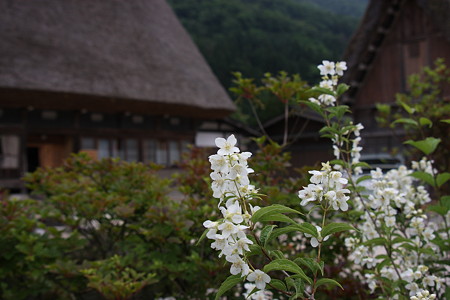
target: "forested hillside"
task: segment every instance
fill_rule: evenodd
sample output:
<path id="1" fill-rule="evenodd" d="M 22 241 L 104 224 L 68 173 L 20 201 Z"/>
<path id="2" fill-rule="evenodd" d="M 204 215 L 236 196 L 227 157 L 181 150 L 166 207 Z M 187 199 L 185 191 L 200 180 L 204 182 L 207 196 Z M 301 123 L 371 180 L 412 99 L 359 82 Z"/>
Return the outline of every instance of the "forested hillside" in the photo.
<path id="1" fill-rule="evenodd" d="M 261 79 L 266 71 L 274 74 L 282 70 L 292 74 L 297 72 L 305 80 L 312 84 L 320 79 L 316 66 L 324 59 L 339 60 L 365 9 L 368 0 L 168 0 L 174 9 L 180 20 L 191 35 L 218 78 L 227 90 L 232 86 L 232 72 L 239 71 L 246 77 Z M 264 100 L 270 109 L 257 109 L 263 122 L 283 113 L 283 105 L 275 99 L 265 98 Z M 238 103 L 239 113 L 233 115 L 234 118 L 244 122 L 253 127 L 256 123 L 247 102 Z"/>
<path id="2" fill-rule="evenodd" d="M 260 77 L 266 72 L 274 73 L 282 70 L 292 73 L 300 73 L 303 79 L 311 82 L 317 79 L 316 65 L 323 59 L 335 60 L 340 58 L 354 30 L 365 7 L 367 0 L 169 0 L 177 15 L 196 43 L 225 88 L 230 88 L 231 72 L 240 71 L 247 77 Z"/>
<path id="3" fill-rule="evenodd" d="M 367 6 L 368 0 L 296 0 L 310 3 L 327 11 L 335 13 L 339 15 L 354 16 L 352 17 L 360 18 L 363 14 Z"/>

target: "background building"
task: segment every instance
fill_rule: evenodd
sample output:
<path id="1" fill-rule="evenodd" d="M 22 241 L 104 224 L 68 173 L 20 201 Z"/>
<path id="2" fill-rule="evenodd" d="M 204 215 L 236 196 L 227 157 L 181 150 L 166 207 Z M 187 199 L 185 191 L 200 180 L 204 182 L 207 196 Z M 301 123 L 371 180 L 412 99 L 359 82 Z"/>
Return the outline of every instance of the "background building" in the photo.
<path id="1" fill-rule="evenodd" d="M 233 127 L 216 120 L 221 120 L 234 111 L 235 107 L 165 0 L 106 1 L 50 0 L 22 1 L 6 0 L 0 2 L 0 116 L 0 187 L 16 188 L 22 186 L 19 179 L 26 171 L 33 171 L 37 166 L 51 167 L 58 166 L 71 152 L 84 151 L 97 158 L 116 156 L 131 161 L 154 162 L 169 166 L 173 164 L 187 144 L 206 139 L 199 132 L 206 121 L 214 123 L 214 131 L 231 131 Z"/>
<path id="2" fill-rule="evenodd" d="M 396 93 L 404 93 L 408 91 L 407 80 L 408 76 L 419 71 L 426 66 L 432 66 L 434 61 L 438 58 L 444 58 L 447 64 L 450 64 L 450 0 L 372 0 L 369 4 L 365 14 L 345 53 L 343 60 L 347 61 L 348 70 L 342 79 L 352 87 L 344 96 L 344 100 L 352 106 L 356 122 L 364 123 L 365 129 L 362 133 L 365 142 L 364 149 L 370 153 L 378 153 L 397 145 L 391 131 L 379 128 L 375 120 L 376 110 L 375 103 L 388 103 L 394 105 Z M 443 92 L 450 97 L 450 86 Z"/>

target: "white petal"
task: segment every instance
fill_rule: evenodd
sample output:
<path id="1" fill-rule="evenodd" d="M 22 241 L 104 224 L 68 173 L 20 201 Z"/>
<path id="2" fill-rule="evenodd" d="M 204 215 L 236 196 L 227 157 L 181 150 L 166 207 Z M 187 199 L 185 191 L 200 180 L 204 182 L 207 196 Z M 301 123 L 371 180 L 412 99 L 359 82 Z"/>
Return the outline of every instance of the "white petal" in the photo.
<path id="1" fill-rule="evenodd" d="M 236 146 L 237 140 L 233 134 L 231 135 L 227 138 L 227 142 L 231 145 L 234 146 L 235 144 Z"/>
<path id="2" fill-rule="evenodd" d="M 226 140 L 223 138 L 219 137 L 215 139 L 215 143 L 217 147 L 221 148 L 225 146 Z"/>

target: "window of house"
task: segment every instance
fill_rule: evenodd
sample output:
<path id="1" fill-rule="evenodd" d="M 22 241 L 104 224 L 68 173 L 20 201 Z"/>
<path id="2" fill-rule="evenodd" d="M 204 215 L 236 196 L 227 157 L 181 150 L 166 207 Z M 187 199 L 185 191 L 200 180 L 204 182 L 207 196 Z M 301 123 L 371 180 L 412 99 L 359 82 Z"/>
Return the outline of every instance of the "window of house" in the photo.
<path id="1" fill-rule="evenodd" d="M 96 140 L 93 138 L 87 137 L 83 137 L 81 140 L 81 149 L 86 150 L 92 150 L 96 149 Z"/>
<path id="2" fill-rule="evenodd" d="M 94 157 L 99 159 L 111 157 L 119 157 L 124 160 L 130 162 L 134 161 L 153 162 L 165 166 L 172 166 L 181 159 L 181 154 L 189 149 L 187 146 L 189 142 L 185 140 L 168 140 L 146 139 L 142 140 L 134 139 L 115 139 L 86 137 L 82 137 L 80 142 L 81 150 L 88 152 L 92 152 Z"/>
<path id="3" fill-rule="evenodd" d="M 156 160 L 156 151 L 157 143 L 156 141 L 151 139 L 146 139 L 148 140 L 144 140 L 143 145 L 143 149 L 144 153 L 143 158 L 144 158 L 144 162 L 155 162 Z"/>
<path id="4" fill-rule="evenodd" d="M 167 143 L 164 141 L 157 141 L 156 148 L 156 158 L 155 163 L 167 166 L 168 162 L 168 158 Z"/>
<path id="5" fill-rule="evenodd" d="M 122 154 L 120 157 L 128 162 L 139 161 L 139 144 L 137 139 L 128 139 L 124 140 L 123 146 L 121 150 Z"/>
<path id="6" fill-rule="evenodd" d="M 169 141 L 169 165 L 173 165 L 180 160 L 181 157 L 180 144 L 178 141 Z"/>
<path id="7" fill-rule="evenodd" d="M 19 136 L 13 135 L 0 135 L 0 169 L 17 169 L 19 166 L 19 159 L 20 141 Z"/>
<path id="8" fill-rule="evenodd" d="M 101 159 L 111 157 L 111 141 L 108 139 L 101 139 L 99 140 L 98 141 L 98 158 Z"/>

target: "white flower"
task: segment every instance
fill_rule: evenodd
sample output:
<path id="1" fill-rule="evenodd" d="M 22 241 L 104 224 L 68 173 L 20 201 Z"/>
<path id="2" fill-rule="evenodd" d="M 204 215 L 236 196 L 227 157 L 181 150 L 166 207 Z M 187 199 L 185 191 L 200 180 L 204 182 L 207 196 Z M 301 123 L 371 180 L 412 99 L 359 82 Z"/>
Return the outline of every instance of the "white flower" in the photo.
<path id="1" fill-rule="evenodd" d="M 412 296 L 416 295 L 419 290 L 419 286 L 415 283 L 411 282 L 406 285 L 405 286 L 406 289 L 410 291 L 409 294 L 411 296 Z"/>
<path id="2" fill-rule="evenodd" d="M 228 204 L 226 210 L 224 207 L 220 207 L 220 209 L 224 217 L 224 219 L 232 222 L 236 224 L 238 224 L 242 223 L 244 219 L 242 215 L 242 211 L 239 202 L 235 201 L 233 204 L 229 205 Z"/>
<path id="3" fill-rule="evenodd" d="M 323 182 L 324 178 L 324 174 L 322 172 L 314 170 L 308 172 L 313 175 L 310 179 L 310 182 L 316 184 L 321 184 Z"/>
<path id="4" fill-rule="evenodd" d="M 270 282 L 271 280 L 270 276 L 258 269 L 254 271 L 247 276 L 247 280 L 251 282 L 255 282 L 256 287 L 261 290 L 262 290 L 265 288 L 266 284 Z"/>
<path id="5" fill-rule="evenodd" d="M 215 141 L 216 146 L 220 148 L 217 153 L 220 155 L 230 155 L 232 154 L 240 151 L 238 147 L 235 147 L 237 141 L 234 135 L 230 135 L 226 140 L 223 138 L 216 138 Z"/>
<path id="6" fill-rule="evenodd" d="M 336 62 L 335 66 L 336 74 L 340 76 L 342 76 L 344 72 L 343 71 L 347 70 L 347 66 L 345 61 L 341 61 L 343 62 Z"/>
<path id="7" fill-rule="evenodd" d="M 243 177 L 248 175 L 249 174 L 249 170 L 248 169 L 245 165 L 240 164 L 237 164 L 233 165 L 230 171 L 228 179 L 236 179 L 238 176 Z"/>
<path id="8" fill-rule="evenodd" d="M 218 250 L 222 250 L 227 246 L 227 242 L 226 239 L 219 238 L 218 239 L 216 235 L 215 241 L 212 243 L 211 244 L 211 248 L 214 249 Z"/>
<path id="9" fill-rule="evenodd" d="M 432 228 L 428 227 L 423 231 L 423 235 L 425 239 L 429 241 L 434 239 L 435 238 L 434 231 Z"/>
<path id="10" fill-rule="evenodd" d="M 318 68 L 320 71 L 320 75 L 325 75 L 323 76 L 329 75 L 333 75 L 336 73 L 335 70 L 335 63 L 333 62 L 327 61 L 329 60 L 324 60 L 323 62 L 322 60 L 322 65 L 319 65 Z"/>
<path id="11" fill-rule="evenodd" d="M 209 160 L 211 164 L 211 169 L 217 172 L 221 172 L 224 173 L 228 172 L 228 166 L 229 166 L 227 161 L 223 155 L 214 154 L 214 155 L 209 156 Z"/>
<path id="12" fill-rule="evenodd" d="M 335 104 L 336 100 L 337 99 L 333 96 L 328 94 L 320 94 L 318 98 L 320 102 L 324 104 L 325 105 L 329 106 L 333 106 Z"/>
<path id="13" fill-rule="evenodd" d="M 396 220 L 395 216 L 387 216 L 384 218 L 386 226 L 389 227 L 394 227 L 395 225 Z"/>
<path id="14" fill-rule="evenodd" d="M 331 80 L 324 80 L 322 81 L 321 81 L 319 85 L 321 88 L 325 88 L 331 90 L 333 90 L 333 81 Z"/>
<path id="15" fill-rule="evenodd" d="M 239 226 L 232 223 L 228 221 L 225 221 L 225 222 L 219 225 L 218 228 L 218 229 L 222 231 L 221 239 L 222 238 L 227 238 L 232 234 L 236 234 L 239 230 Z"/>
<path id="16" fill-rule="evenodd" d="M 309 184 L 308 187 L 304 187 L 304 189 L 299 191 L 298 193 L 298 197 L 302 200 L 300 204 L 301 206 L 305 206 L 306 205 L 310 202 L 315 201 L 318 197 L 318 191 L 322 190 L 321 186 L 316 185 L 312 184 Z"/>
<path id="17" fill-rule="evenodd" d="M 320 101 L 315 98 L 311 97 L 308 99 L 309 101 L 316 104 L 319 105 L 321 104 Z"/>
<path id="18" fill-rule="evenodd" d="M 417 292 L 416 295 L 411 297 L 410 299 L 413 300 L 432 300 L 436 299 L 436 295 L 434 294 L 430 294 L 429 291 L 425 290 L 421 290 Z"/>
<path id="19" fill-rule="evenodd" d="M 243 261 L 239 256 L 232 256 L 232 264 L 230 268 L 230 272 L 232 275 L 236 275 L 240 273 L 241 273 L 241 276 L 246 276 L 249 272 L 250 270 L 248 264 Z"/>
<path id="20" fill-rule="evenodd" d="M 211 187 L 213 191 L 213 197 L 216 198 L 221 198 L 223 195 L 224 191 L 224 187 L 226 183 L 226 179 L 223 177 L 221 173 L 216 172 L 212 172 L 210 175 L 210 176 L 213 181 Z"/>
<path id="21" fill-rule="evenodd" d="M 364 127 L 361 123 L 357 123 L 359 124 L 356 124 L 356 128 L 354 130 L 354 135 L 358 137 L 360 136 L 360 131 L 365 128 Z"/>
<path id="22" fill-rule="evenodd" d="M 253 244 L 253 242 L 249 239 L 245 237 L 241 237 L 236 243 L 236 248 L 239 254 L 243 255 L 243 251 L 250 251 L 248 244 L 249 245 Z"/>
<path id="23" fill-rule="evenodd" d="M 436 276 L 432 275 L 431 275 L 424 277 L 422 281 L 422 284 L 425 286 L 435 286 Z"/>
<path id="24" fill-rule="evenodd" d="M 340 158 L 340 148 L 338 146 L 334 145 L 333 146 L 333 153 L 337 160 L 338 159 Z"/>
<path id="25" fill-rule="evenodd" d="M 316 225 L 315 227 L 316 227 L 318 233 L 318 237 L 313 237 L 309 234 L 305 233 L 305 236 L 308 237 L 312 237 L 310 242 L 312 247 L 314 247 L 314 248 L 318 246 L 320 242 L 328 240 L 329 236 L 323 237 L 321 236 L 321 232 L 322 228 L 321 227 Z"/>

